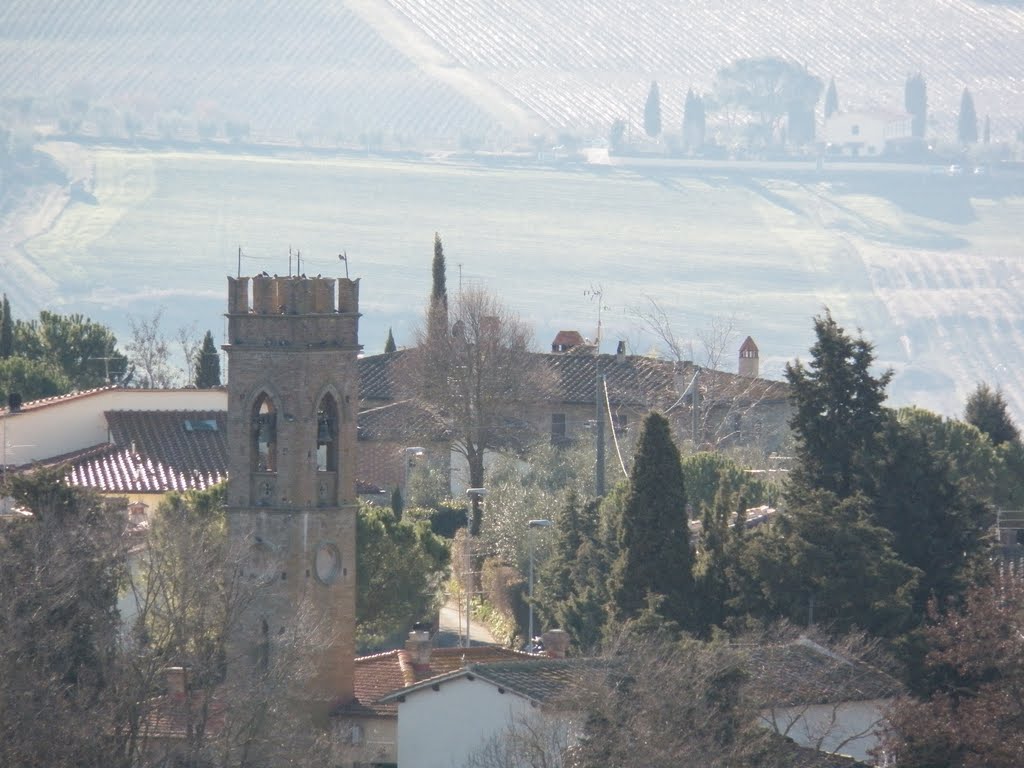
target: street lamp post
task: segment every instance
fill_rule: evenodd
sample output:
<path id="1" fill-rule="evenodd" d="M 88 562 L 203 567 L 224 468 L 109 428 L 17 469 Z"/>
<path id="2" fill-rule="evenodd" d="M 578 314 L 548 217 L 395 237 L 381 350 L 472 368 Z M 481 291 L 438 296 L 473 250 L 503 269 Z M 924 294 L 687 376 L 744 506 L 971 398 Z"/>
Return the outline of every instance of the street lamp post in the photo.
<path id="1" fill-rule="evenodd" d="M 534 644 L 534 605 L 533 601 L 534 585 L 534 558 L 535 538 L 533 533 L 534 529 L 550 527 L 553 524 L 551 520 L 545 519 L 528 520 L 529 536 L 529 569 L 528 600 L 529 604 L 528 613 L 529 617 L 528 624 L 528 636 L 527 641 L 531 650 L 533 650 Z"/>
<path id="2" fill-rule="evenodd" d="M 472 580 L 471 540 L 472 518 L 473 507 L 475 501 L 484 497 L 487 492 L 486 488 L 467 488 L 466 493 L 470 500 L 467 510 L 467 520 L 465 556 L 465 573 L 464 586 L 466 593 L 466 624 L 465 647 L 470 647 L 471 588 Z"/>

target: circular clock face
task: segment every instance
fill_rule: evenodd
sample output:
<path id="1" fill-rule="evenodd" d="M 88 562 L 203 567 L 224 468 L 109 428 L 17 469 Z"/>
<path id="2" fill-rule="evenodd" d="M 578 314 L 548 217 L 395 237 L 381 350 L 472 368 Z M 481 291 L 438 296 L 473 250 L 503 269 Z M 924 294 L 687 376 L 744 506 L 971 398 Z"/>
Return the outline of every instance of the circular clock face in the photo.
<path id="1" fill-rule="evenodd" d="M 317 579 L 322 583 L 330 585 L 336 581 L 341 571 L 341 558 L 340 551 L 334 543 L 324 542 L 318 546 L 314 558 L 314 571 Z"/>

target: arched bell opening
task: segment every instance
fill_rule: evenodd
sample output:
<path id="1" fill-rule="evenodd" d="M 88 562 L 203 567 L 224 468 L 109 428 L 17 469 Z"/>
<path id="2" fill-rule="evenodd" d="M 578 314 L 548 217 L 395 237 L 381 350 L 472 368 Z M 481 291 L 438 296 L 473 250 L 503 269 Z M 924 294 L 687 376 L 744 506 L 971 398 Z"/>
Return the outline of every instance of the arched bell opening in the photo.
<path id="1" fill-rule="evenodd" d="M 339 441 L 339 413 L 337 404 L 331 394 L 326 394 L 321 400 L 317 409 L 317 426 L 316 445 L 317 467 L 318 472 L 338 473 Z"/>
<path id="2" fill-rule="evenodd" d="M 272 400 L 266 393 L 262 393 L 255 401 L 252 409 L 251 430 L 251 453 L 253 461 L 253 470 L 257 472 L 276 472 L 278 467 L 277 450 L 277 426 L 276 411 Z"/>

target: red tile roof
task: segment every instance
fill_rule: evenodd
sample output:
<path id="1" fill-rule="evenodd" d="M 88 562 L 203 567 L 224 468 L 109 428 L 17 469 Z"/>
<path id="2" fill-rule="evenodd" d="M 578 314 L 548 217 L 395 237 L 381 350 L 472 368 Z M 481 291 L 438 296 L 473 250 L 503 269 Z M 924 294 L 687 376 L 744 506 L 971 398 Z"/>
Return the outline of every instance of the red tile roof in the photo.
<path id="1" fill-rule="evenodd" d="M 425 673 L 418 674 L 414 671 L 410 655 L 405 649 L 394 650 L 355 659 L 355 701 L 336 710 L 337 715 L 371 714 L 387 717 L 397 717 L 397 703 L 379 703 L 379 699 L 387 694 L 421 681 L 456 671 L 468 665 L 495 662 L 534 661 L 538 659 L 538 655 L 496 646 L 485 645 L 466 648 L 432 648 L 430 666 Z"/>
<path id="2" fill-rule="evenodd" d="M 184 739 L 199 726 L 203 727 L 207 735 L 214 735 L 220 732 L 224 725 L 225 709 L 224 704 L 216 692 L 198 690 L 183 694 L 168 694 L 151 699 L 148 703 L 149 707 L 143 718 L 142 727 L 147 738 L 154 739 Z M 203 711 L 206 707 L 205 718 Z"/>

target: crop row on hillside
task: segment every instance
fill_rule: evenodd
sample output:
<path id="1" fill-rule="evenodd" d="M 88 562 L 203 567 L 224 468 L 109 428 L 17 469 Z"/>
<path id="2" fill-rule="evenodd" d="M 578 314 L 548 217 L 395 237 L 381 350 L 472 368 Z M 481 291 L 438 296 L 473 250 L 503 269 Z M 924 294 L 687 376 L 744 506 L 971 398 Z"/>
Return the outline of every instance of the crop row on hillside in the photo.
<path id="1" fill-rule="evenodd" d="M 607 123 L 610 117 L 632 118 L 640 113 L 643 99 L 633 100 L 635 90 L 620 85 L 627 77 L 646 86 L 652 78 L 671 83 L 675 91 L 692 86 L 708 91 L 718 68 L 742 56 L 775 55 L 801 62 L 824 80 L 835 76 L 843 107 L 901 109 L 906 74 L 921 70 L 929 83 L 929 100 L 937 129 L 948 130 L 965 85 L 973 91 L 979 114 L 991 114 L 997 135 L 1024 120 L 1024 55 L 1024 13 L 1009 6 L 949 0 L 883 0 L 877 3 L 841 2 L 824 4 L 810 0 L 755 2 L 728 0 L 715 3 L 652 0 L 640 4 L 608 0 L 447 0 L 443 13 L 430 0 L 389 0 L 460 64 L 484 71 L 557 127 L 574 124 L 582 113 L 592 122 Z"/>

